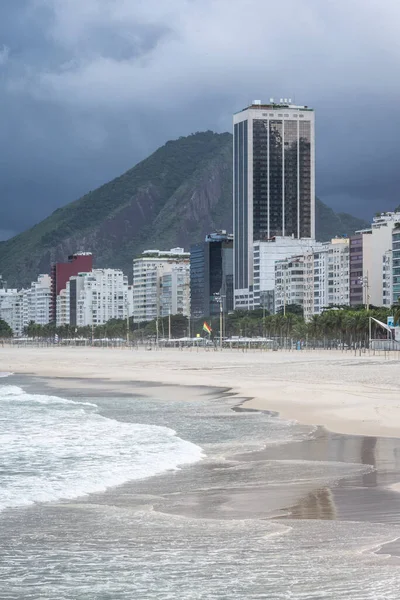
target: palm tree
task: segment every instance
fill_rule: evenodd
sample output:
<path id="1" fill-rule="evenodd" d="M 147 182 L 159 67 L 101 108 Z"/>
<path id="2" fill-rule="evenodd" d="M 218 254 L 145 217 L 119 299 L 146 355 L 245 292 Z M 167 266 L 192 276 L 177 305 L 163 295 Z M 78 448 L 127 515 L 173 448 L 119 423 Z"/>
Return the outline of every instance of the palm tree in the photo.
<path id="1" fill-rule="evenodd" d="M 319 315 L 313 315 L 310 320 L 308 324 L 308 331 L 313 341 L 313 348 L 315 348 L 315 342 L 318 337 L 319 337 L 320 331 L 320 319 Z"/>
<path id="2" fill-rule="evenodd" d="M 355 317 L 356 313 L 351 311 L 347 311 L 345 316 L 344 319 L 344 326 L 347 333 L 347 342 L 350 347 L 354 342 L 355 344 L 356 328 L 356 324 Z"/>

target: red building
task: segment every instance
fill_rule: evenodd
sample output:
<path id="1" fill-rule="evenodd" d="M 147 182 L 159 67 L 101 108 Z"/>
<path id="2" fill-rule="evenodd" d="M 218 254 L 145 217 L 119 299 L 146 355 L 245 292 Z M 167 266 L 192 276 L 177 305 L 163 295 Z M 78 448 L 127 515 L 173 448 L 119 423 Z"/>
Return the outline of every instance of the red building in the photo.
<path id="1" fill-rule="evenodd" d="M 68 263 L 56 263 L 51 266 L 51 292 L 50 315 L 51 321 L 56 321 L 57 298 L 61 291 L 66 288 L 66 285 L 70 277 L 83 272 L 92 272 L 93 258 L 92 253 L 84 252 L 78 252 L 68 257 Z"/>

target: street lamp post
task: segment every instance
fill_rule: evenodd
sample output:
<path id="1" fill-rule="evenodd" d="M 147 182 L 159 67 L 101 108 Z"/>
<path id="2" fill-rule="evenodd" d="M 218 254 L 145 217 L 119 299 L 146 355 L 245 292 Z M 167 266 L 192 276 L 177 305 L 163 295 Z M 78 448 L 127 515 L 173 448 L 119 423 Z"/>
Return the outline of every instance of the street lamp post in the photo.
<path id="1" fill-rule="evenodd" d="M 263 318 L 262 316 L 262 328 L 263 338 L 265 338 L 265 292 L 262 297 L 263 301 L 262 299 Z"/>
<path id="2" fill-rule="evenodd" d="M 369 309 L 370 300 L 369 289 L 369 284 L 368 271 L 365 276 L 357 278 L 360 285 L 362 285 L 363 293 L 363 301 L 366 310 L 368 311 Z"/>
<path id="3" fill-rule="evenodd" d="M 158 350 L 159 344 L 159 321 L 160 303 L 161 283 L 157 281 L 157 286 L 156 291 L 157 289 L 156 298 L 156 347 Z"/>
<path id="4" fill-rule="evenodd" d="M 127 347 L 129 344 L 129 304 L 127 300 L 126 302 L 126 335 Z"/>
<path id="5" fill-rule="evenodd" d="M 366 275 L 364 278 L 365 292 L 366 310 L 369 311 L 370 298 L 369 291 L 369 284 L 368 271 Z"/>
<path id="6" fill-rule="evenodd" d="M 286 269 L 285 269 L 283 274 L 284 280 L 284 284 L 283 282 L 284 288 L 284 296 L 283 301 L 284 299 L 283 310 L 283 315 L 286 316 L 286 280 Z"/>
<path id="7" fill-rule="evenodd" d="M 219 304 L 220 306 L 220 349 L 222 349 L 223 331 L 223 309 L 222 302 L 222 298 L 221 296 Z"/>
<path id="8" fill-rule="evenodd" d="M 91 319 L 91 344 L 93 347 L 94 343 L 94 311 L 95 305 L 93 301 L 92 300 L 91 310 L 91 314 L 92 318 Z"/>
<path id="9" fill-rule="evenodd" d="M 226 296 L 221 293 L 215 293 L 214 296 L 214 300 L 219 304 L 220 330 L 220 347 L 222 350 L 223 338 L 223 318 L 224 308 L 223 303 Z"/>

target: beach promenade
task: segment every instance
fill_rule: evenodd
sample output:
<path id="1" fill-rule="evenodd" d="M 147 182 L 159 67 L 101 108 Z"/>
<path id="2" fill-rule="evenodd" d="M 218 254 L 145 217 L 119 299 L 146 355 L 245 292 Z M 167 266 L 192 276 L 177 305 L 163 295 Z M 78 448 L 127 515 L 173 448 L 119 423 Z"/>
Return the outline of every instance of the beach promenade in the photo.
<path id="1" fill-rule="evenodd" d="M 395 355 L 356 355 L 352 352 L 307 350 L 286 352 L 225 350 L 221 352 L 201 349 L 173 349 L 154 350 L 83 348 L 28 348 L 0 347 L 0 370 L 37 376 L 45 379 L 52 388 L 83 388 L 88 385 L 91 390 L 132 392 L 151 396 L 157 391 L 158 396 L 191 401 L 206 393 L 208 388 L 219 388 L 230 391 L 247 408 L 278 411 L 284 418 L 293 419 L 305 424 L 322 425 L 335 432 L 360 435 L 398 437 L 400 430 L 400 363 Z"/>

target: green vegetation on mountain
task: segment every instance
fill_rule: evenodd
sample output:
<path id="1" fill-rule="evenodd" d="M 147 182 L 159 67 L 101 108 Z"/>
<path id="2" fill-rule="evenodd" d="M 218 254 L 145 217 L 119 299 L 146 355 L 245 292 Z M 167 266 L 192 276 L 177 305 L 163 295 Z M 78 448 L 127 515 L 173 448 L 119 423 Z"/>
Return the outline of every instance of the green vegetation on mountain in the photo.
<path id="1" fill-rule="evenodd" d="M 367 222 L 363 220 L 346 213 L 336 213 L 329 207 L 322 202 L 317 197 L 316 202 L 316 236 L 319 241 L 326 241 L 335 236 L 350 236 L 357 230 L 363 229 L 369 226 Z"/>
<path id="2" fill-rule="evenodd" d="M 94 253 L 95 266 L 121 268 L 130 276 L 132 268 L 132 258 L 146 248 L 168 249 L 175 246 L 189 247 L 193 243 L 203 239 L 206 234 L 215 229 L 232 230 L 232 137 L 230 133 L 217 134 L 207 131 L 168 142 L 147 158 L 119 177 L 56 211 L 31 229 L 0 244 L 0 272 L 9 285 L 26 285 L 40 273 L 49 272 L 50 264 L 55 261 L 65 261 L 68 255 L 77 251 L 90 251 Z M 363 221 L 344 214 L 337 215 L 322 203 L 317 201 L 317 238 L 326 240 L 336 235 L 347 235 L 366 225 Z"/>

